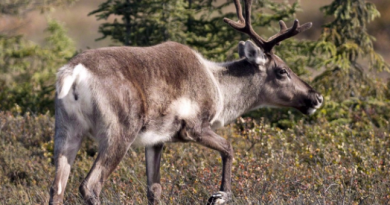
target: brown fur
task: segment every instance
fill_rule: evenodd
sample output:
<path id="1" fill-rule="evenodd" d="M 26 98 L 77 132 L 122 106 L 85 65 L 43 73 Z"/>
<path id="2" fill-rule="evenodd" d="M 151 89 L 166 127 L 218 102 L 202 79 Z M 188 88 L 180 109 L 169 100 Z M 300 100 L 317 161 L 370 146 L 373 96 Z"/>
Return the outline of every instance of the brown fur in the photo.
<path id="1" fill-rule="evenodd" d="M 75 66 L 81 63 L 91 70 L 93 74 L 104 80 L 113 79 L 112 91 L 118 86 L 115 82 L 123 76 L 124 80 L 137 90 L 138 96 L 142 101 L 145 119 L 150 119 L 164 114 L 171 100 L 183 96 L 187 96 L 192 100 L 199 102 L 205 112 L 204 116 L 212 116 L 215 112 L 215 108 L 210 109 L 210 105 L 215 104 L 209 101 L 213 99 L 217 92 L 214 87 L 207 78 L 208 75 L 202 67 L 193 52 L 189 47 L 173 42 L 168 42 L 150 47 L 114 47 L 89 50 L 77 56 L 70 61 L 68 65 Z M 111 70 L 106 70 L 108 66 Z"/>

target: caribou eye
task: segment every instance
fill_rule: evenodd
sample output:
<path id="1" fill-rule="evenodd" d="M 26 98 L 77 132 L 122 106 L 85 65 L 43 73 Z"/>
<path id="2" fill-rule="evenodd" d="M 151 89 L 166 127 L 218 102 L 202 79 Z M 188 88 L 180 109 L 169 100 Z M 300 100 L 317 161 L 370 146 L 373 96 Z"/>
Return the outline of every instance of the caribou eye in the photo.
<path id="1" fill-rule="evenodd" d="M 286 69 L 278 69 L 277 72 L 278 75 L 282 76 L 288 74 Z"/>

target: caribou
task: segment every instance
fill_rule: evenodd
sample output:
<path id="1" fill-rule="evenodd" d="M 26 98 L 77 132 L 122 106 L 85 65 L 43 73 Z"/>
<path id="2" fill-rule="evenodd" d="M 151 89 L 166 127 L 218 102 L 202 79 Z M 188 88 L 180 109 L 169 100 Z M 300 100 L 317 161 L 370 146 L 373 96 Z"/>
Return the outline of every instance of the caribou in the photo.
<path id="1" fill-rule="evenodd" d="M 74 57 L 58 71 L 56 85 L 55 110 L 54 160 L 56 169 L 54 180 L 50 189 L 50 204 L 59 204 L 63 203 L 65 189 L 71 168 L 84 136 L 89 136 L 98 142 L 98 154 L 91 169 L 79 188 L 81 194 L 86 204 L 100 204 L 99 195 L 105 182 L 132 145 L 145 146 L 147 184 L 147 196 L 149 205 L 158 203 L 162 190 L 160 183 L 160 162 L 164 144 L 176 142 L 194 142 L 220 152 L 222 159 L 222 179 L 220 190 L 208 199 L 208 204 L 225 204 L 231 201 L 231 173 L 233 157 L 233 149 L 230 142 L 216 133 L 216 129 L 225 125 L 243 114 L 255 109 L 266 106 L 295 108 L 305 114 L 312 114 L 322 105 L 323 97 L 294 73 L 281 58 L 274 54 L 273 48 L 282 41 L 310 28 L 312 23 L 300 25 L 297 19 L 291 28 L 287 28 L 284 22 L 280 20 L 280 32 L 265 40 L 254 31 L 251 25 L 251 0 L 246 0 L 243 17 L 240 1 L 234 0 L 238 22 L 225 18 L 224 21 L 237 31 L 247 34 L 253 41 L 240 42 L 239 49 L 240 59 L 231 62 L 217 63 L 209 61 L 187 46 L 174 42 L 167 42 L 149 47 L 111 47 L 87 50 Z"/>

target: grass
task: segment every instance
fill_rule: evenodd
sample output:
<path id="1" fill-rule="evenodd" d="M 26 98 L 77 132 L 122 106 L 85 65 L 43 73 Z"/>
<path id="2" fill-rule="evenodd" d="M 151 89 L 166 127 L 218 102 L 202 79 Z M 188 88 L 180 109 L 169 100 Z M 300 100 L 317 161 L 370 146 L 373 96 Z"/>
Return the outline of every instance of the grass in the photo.
<path id="1" fill-rule="evenodd" d="M 230 140 L 235 150 L 235 159 L 233 163 L 232 185 L 234 197 L 233 204 L 390 204 L 390 141 L 389 128 L 380 128 L 358 121 L 352 124 L 333 123 L 320 119 L 310 124 L 299 121 L 291 128 L 284 130 L 271 126 L 263 120 L 255 121 L 249 118 L 240 118 L 237 123 L 220 130 L 219 134 Z M 0 204 L 48 204 L 49 188 L 54 175 L 54 166 L 52 162 L 54 119 L 48 114 L 30 115 L 14 115 L 8 112 L 0 112 Z M 161 204 L 203 204 L 212 193 L 218 191 L 221 175 L 221 160 L 218 153 L 198 145 L 190 144 L 167 144 L 164 149 L 161 170 L 163 192 Z M 147 204 L 145 170 L 143 148 L 132 148 L 106 183 L 101 194 L 102 204 Z M 88 172 L 96 155 L 95 145 L 87 139 L 79 152 L 70 177 L 66 191 L 65 204 L 83 204 L 78 192 L 79 185 Z"/>

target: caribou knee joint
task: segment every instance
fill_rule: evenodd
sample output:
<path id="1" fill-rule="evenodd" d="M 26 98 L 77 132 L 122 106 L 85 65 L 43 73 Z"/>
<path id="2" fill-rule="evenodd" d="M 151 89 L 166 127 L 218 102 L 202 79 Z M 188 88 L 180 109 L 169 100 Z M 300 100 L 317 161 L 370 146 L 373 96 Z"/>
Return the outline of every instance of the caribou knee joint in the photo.
<path id="1" fill-rule="evenodd" d="M 89 188 L 85 182 L 84 182 L 80 185 L 79 189 L 79 193 L 80 192 L 86 204 L 95 205 L 100 205 L 100 203 L 99 196 L 95 193 L 100 193 L 95 190 Z"/>
<path id="2" fill-rule="evenodd" d="M 226 149 L 223 151 L 221 153 L 222 158 L 231 159 L 233 159 L 234 155 L 234 151 L 232 146 L 229 142 L 226 146 Z"/>

